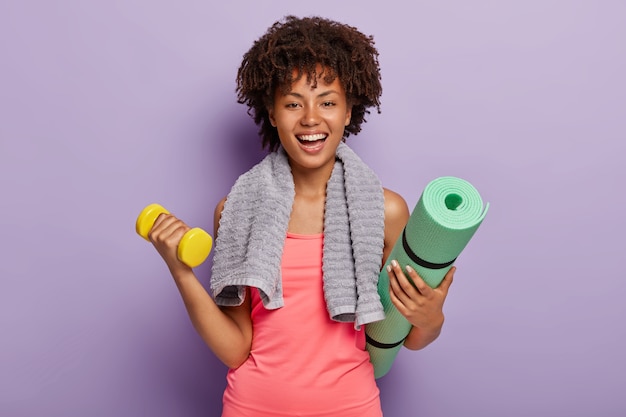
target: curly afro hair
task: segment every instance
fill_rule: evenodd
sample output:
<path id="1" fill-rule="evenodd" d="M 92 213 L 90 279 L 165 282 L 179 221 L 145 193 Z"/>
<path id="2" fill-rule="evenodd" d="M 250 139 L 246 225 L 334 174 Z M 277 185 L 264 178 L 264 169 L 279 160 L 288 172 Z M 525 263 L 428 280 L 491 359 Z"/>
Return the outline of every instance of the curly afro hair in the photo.
<path id="1" fill-rule="evenodd" d="M 280 145 L 277 130 L 270 123 L 268 110 L 272 105 L 275 92 L 279 88 L 286 93 L 294 80 L 293 75 L 295 69 L 299 77 L 306 75 L 308 82 L 315 86 L 318 76 L 323 75 L 326 82 L 331 83 L 337 76 L 344 89 L 348 102 L 352 107 L 352 115 L 350 123 L 345 129 L 343 138 L 359 133 L 369 108 L 374 107 L 380 113 L 380 97 L 382 93 L 381 78 L 377 50 L 374 45 L 373 37 L 365 35 L 355 28 L 335 21 L 319 17 L 298 18 L 294 16 L 286 16 L 283 21 L 277 21 L 258 39 L 244 56 L 237 74 L 237 101 L 248 106 L 248 113 L 260 127 L 259 133 L 262 137 L 262 147 L 274 152 Z M 323 69 L 323 74 L 316 74 L 318 63 Z"/>

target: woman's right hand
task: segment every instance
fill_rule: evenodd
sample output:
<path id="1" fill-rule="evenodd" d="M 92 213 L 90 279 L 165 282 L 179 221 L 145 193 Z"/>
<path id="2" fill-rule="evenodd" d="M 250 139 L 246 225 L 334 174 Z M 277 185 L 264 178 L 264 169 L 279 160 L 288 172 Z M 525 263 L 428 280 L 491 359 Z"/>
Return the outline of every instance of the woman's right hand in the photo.
<path id="1" fill-rule="evenodd" d="M 178 246 L 181 239 L 186 232 L 191 228 L 181 220 L 171 214 L 162 213 L 157 218 L 151 230 L 148 235 L 149 239 L 166 263 L 173 275 L 177 271 L 189 271 L 191 268 L 180 261 L 177 254 Z"/>

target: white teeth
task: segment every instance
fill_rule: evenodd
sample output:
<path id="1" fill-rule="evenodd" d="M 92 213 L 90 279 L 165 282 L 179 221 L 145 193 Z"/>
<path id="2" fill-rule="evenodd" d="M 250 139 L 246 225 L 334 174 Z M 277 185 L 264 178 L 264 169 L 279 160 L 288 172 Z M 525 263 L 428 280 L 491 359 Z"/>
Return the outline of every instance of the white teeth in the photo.
<path id="1" fill-rule="evenodd" d="M 316 134 L 312 135 L 306 135 L 298 136 L 298 139 L 304 141 L 314 141 L 321 140 L 326 138 L 326 135 L 324 134 Z"/>

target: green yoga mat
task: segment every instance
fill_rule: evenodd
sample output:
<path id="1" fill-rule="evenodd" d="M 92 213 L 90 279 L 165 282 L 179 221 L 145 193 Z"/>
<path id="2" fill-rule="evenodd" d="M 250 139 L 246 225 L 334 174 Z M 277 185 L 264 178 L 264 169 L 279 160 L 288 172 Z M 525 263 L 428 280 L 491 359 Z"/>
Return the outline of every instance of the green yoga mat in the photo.
<path id="1" fill-rule="evenodd" d="M 470 183 L 462 179 L 448 176 L 435 179 L 426 186 L 408 220 L 403 232 L 395 244 L 379 277 L 378 290 L 386 315 L 385 319 L 366 325 L 366 348 L 370 354 L 376 378 L 384 376 L 389 371 L 404 340 L 411 328 L 411 324 L 402 316 L 391 302 L 389 294 L 389 280 L 385 266 L 395 259 L 403 267 L 411 265 L 430 287 L 436 288 L 481 224 L 487 212 L 489 205 L 484 206 L 480 195 Z"/>

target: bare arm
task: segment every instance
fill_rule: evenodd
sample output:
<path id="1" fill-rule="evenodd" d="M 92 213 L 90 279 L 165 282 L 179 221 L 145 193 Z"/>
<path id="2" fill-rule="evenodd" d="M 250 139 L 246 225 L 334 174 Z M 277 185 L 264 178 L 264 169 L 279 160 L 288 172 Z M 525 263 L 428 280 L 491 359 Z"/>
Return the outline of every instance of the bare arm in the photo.
<path id="1" fill-rule="evenodd" d="M 438 288 L 432 289 L 426 284 L 412 268 L 392 262 L 392 266 L 388 270 L 390 285 L 390 299 L 399 312 L 413 325 L 403 345 L 412 350 L 421 349 L 431 343 L 439 336 L 444 322 L 443 305 L 453 278 L 455 267 L 451 268 Z M 408 220 L 410 215 L 406 202 L 401 196 L 389 190 L 385 190 L 385 246 L 383 260 L 384 264 Z M 407 274 L 415 284 L 414 287 L 404 274 Z"/>
<path id="2" fill-rule="evenodd" d="M 166 263 L 173 277 L 194 327 L 205 342 L 218 358 L 229 368 L 237 368 L 246 360 L 250 352 L 252 336 L 252 327 L 250 315 L 250 297 L 246 296 L 244 303 L 240 306 L 220 308 L 215 302 L 197 278 L 192 269 L 178 260 L 176 251 L 178 243 L 183 235 L 189 228 L 186 224 L 172 215 L 160 215 L 148 236 Z M 225 200 L 224 198 L 216 207 L 214 218 L 214 237 L 217 237 L 217 228 Z"/>

